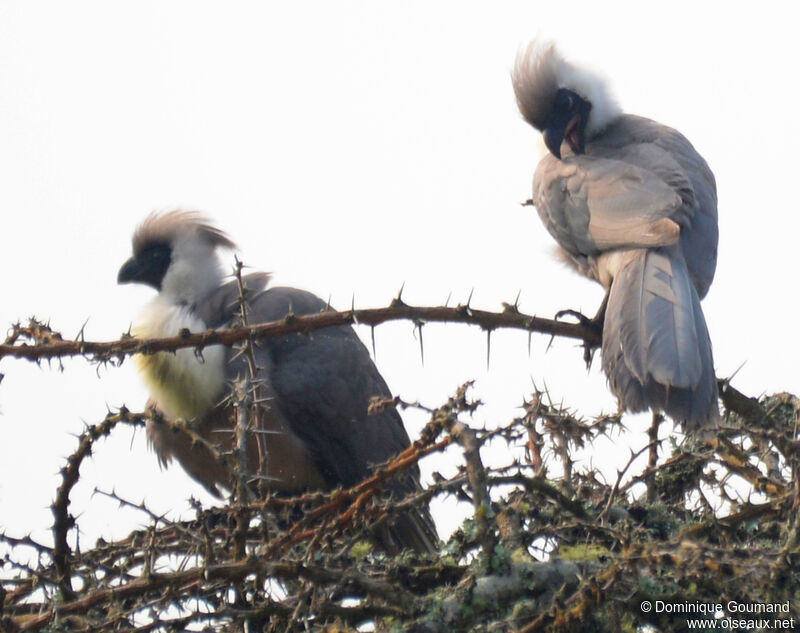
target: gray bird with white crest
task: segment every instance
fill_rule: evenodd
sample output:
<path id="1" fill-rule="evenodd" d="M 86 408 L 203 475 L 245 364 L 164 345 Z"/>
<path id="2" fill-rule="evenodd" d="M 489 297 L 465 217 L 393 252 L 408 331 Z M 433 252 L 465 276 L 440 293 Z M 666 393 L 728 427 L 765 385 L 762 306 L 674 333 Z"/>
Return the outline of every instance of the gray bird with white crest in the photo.
<path id="1" fill-rule="evenodd" d="M 718 237 L 716 184 L 710 168 L 685 137 L 674 129 L 645 118 L 623 113 L 602 78 L 565 60 L 551 43 L 532 42 L 518 57 L 512 78 L 518 105 L 525 120 L 542 133 L 549 152 L 539 163 L 534 176 L 533 201 L 542 220 L 559 245 L 562 258 L 582 274 L 601 283 L 607 292 L 596 322 L 602 324 L 602 365 L 622 409 L 633 411 L 662 411 L 689 429 L 712 426 L 719 418 L 717 387 L 710 340 L 700 302 L 707 293 L 715 273 Z"/>
<path id="2" fill-rule="evenodd" d="M 391 393 L 352 327 L 341 326 L 262 340 L 253 346 L 261 397 L 266 402 L 261 415 L 262 431 L 248 446 L 248 471 L 262 477 L 272 490 L 288 494 L 354 485 L 372 474 L 374 468 L 409 446 L 410 442 L 399 415 L 393 407 L 369 414 L 368 409 L 371 397 L 391 398 Z M 138 282 L 153 287 L 159 293 L 146 305 L 133 326 L 132 333 L 139 338 L 176 336 L 185 329 L 194 332 L 231 327 L 237 323 L 239 291 L 237 279 L 225 279 L 217 250 L 236 248 L 228 237 L 197 212 L 179 211 L 150 214 L 133 235 L 133 256 L 119 270 L 118 283 Z M 246 358 L 220 345 L 205 347 L 201 359 L 193 349 L 138 355 L 134 358 L 151 395 L 149 403 L 171 421 L 184 420 L 206 441 L 224 453 L 233 447 L 234 408 L 227 398 L 230 383 L 247 374 Z M 230 474 L 205 445 L 163 424 L 148 422 L 146 433 L 163 467 L 175 458 L 189 475 L 218 497 L 221 487 L 230 487 Z M 266 273 L 252 273 L 242 277 L 247 293 L 248 320 L 251 324 L 278 321 L 289 314 L 306 315 L 329 309 L 325 302 L 304 290 L 283 287 L 265 288 L 270 278 Z M 400 514 L 394 522 L 375 536 L 380 546 L 391 552 L 407 547 L 422 551 L 435 551 L 438 538 L 427 507 Z M 392 485 L 392 492 L 400 494 L 419 490 L 419 473 L 415 466 Z M 258 455 L 259 443 L 267 458 Z"/>

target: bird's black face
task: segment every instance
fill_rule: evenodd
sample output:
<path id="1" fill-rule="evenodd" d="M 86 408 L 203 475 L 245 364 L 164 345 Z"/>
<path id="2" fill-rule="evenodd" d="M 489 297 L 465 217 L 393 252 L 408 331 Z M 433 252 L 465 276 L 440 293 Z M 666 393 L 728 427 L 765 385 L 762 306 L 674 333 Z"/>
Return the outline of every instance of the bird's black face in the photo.
<path id="1" fill-rule="evenodd" d="M 560 159 L 562 142 L 566 141 L 574 154 L 582 154 L 585 150 L 585 132 L 591 107 L 591 103 L 569 89 L 563 88 L 556 93 L 553 109 L 544 132 L 544 139 L 546 145 L 553 155 Z"/>
<path id="2" fill-rule="evenodd" d="M 160 291 L 162 282 L 171 263 L 172 249 L 169 243 L 157 242 L 148 244 L 137 252 L 123 265 L 118 274 L 118 283 L 143 283 Z"/>

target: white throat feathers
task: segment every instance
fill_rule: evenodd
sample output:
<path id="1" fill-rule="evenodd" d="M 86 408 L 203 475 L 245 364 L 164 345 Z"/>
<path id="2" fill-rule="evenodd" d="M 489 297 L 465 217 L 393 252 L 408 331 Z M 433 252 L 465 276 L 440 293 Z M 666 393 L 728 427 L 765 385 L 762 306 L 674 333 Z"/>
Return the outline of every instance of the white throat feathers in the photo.
<path id="1" fill-rule="evenodd" d="M 134 357 L 138 369 L 157 406 L 168 418 L 190 420 L 201 416 L 218 403 L 222 395 L 225 381 L 225 348 L 218 345 L 205 348 L 200 355 L 192 348 L 183 348 L 174 353 L 162 352 L 148 355 L 139 354 Z M 132 333 L 138 338 L 150 338 L 176 336 L 184 329 L 194 332 L 204 332 L 208 327 L 192 310 L 189 306 L 173 303 L 167 295 L 159 293 L 141 312 L 132 329 Z"/>

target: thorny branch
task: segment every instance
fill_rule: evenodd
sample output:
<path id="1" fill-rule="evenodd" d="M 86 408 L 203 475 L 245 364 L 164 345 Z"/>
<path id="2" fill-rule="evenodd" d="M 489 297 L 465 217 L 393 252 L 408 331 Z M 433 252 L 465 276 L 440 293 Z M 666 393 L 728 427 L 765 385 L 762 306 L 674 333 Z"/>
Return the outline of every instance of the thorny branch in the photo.
<path id="1" fill-rule="evenodd" d="M 414 307 L 395 299 L 389 307 L 381 308 L 323 312 L 312 315 L 290 315 L 279 321 L 228 329 L 210 330 L 199 333 L 183 332 L 175 337 L 142 339 L 125 336 L 121 340 L 109 342 L 73 341 L 66 340 L 47 325 L 33 320 L 26 326 L 17 324 L 0 348 L 0 359 L 10 357 L 37 361 L 75 356 L 85 356 L 100 362 L 118 361 L 128 355 L 139 353 L 149 354 L 191 347 L 201 349 L 209 345 L 232 345 L 249 340 L 256 340 L 335 326 L 359 324 L 373 326 L 396 320 L 411 320 L 419 327 L 427 323 L 462 323 L 478 326 L 487 331 L 504 328 L 510 328 L 576 339 L 592 344 L 599 344 L 597 333 L 584 325 L 526 315 L 509 306 L 501 312 L 479 310 L 464 304 L 454 307 Z"/>
<path id="2" fill-rule="evenodd" d="M 236 412 L 235 438 L 237 447 L 236 492 L 236 498 L 243 503 L 249 498 L 248 477 L 247 448 L 248 436 L 255 441 L 259 456 L 258 476 L 261 477 L 258 484 L 263 484 L 268 471 L 268 452 L 265 446 L 266 439 L 261 433 L 251 433 L 255 429 L 263 429 L 260 419 L 262 409 L 259 385 L 260 380 L 259 376 L 261 368 L 257 364 L 253 347 L 254 343 L 252 336 L 240 342 L 237 354 L 245 357 L 247 364 L 247 372 L 245 376 L 240 376 L 234 386 L 232 395 Z M 238 317 L 241 327 L 248 328 L 250 325 L 248 315 L 249 308 L 247 292 L 242 276 L 243 263 L 237 258 L 234 273 L 239 293 L 237 299 L 239 311 Z M 257 486 L 263 489 L 262 485 Z"/>
<path id="3" fill-rule="evenodd" d="M 71 549 L 80 521 L 69 513 L 70 493 L 79 482 L 81 464 L 102 446 L 101 440 L 122 425 L 174 424 L 177 432 L 192 434 L 191 426 L 121 409 L 83 431 L 63 469 L 53 504 L 52 547 L 27 536 L 0 533 L 0 631 L 156 631 L 229 628 L 270 631 L 349 632 L 368 624 L 378 631 L 459 633 L 469 631 L 683 631 L 687 620 L 673 613 L 644 612 L 638 607 L 643 601 L 789 604 L 787 617 L 796 617 L 800 596 L 800 399 L 785 393 L 753 400 L 720 381 L 726 420 L 714 441 L 658 442 L 658 419 L 642 448 L 631 453 L 608 483 L 582 456 L 602 437 L 624 432 L 620 416 L 603 416 L 588 421 L 534 392 L 518 419 L 479 429 L 471 419 L 481 403 L 469 399 L 467 384 L 439 408 L 428 408 L 395 399 L 373 403 L 373 407 L 417 407 L 431 416 L 418 441 L 353 488 L 285 497 L 237 498 L 235 504 L 209 509 L 195 502 L 192 518 L 169 518 L 106 492 L 128 507 L 140 510 L 147 526 L 118 541 Z M 459 308 L 410 308 L 398 300 L 388 309 L 323 313 L 264 325 L 248 325 L 243 305 L 243 328 L 146 341 L 130 339 L 109 343 L 68 342 L 41 322 L 15 327 L 0 350 L 0 355 L 39 360 L 79 354 L 95 360 L 115 361 L 127 354 L 239 341 L 244 355 L 259 338 L 356 322 L 374 325 L 391 319 L 410 318 L 417 324 L 448 319 L 487 328 L 513 327 L 586 339 L 581 326 L 525 317 L 513 308 L 498 314 Z M 432 557 L 406 552 L 395 557 L 373 550 L 366 537 L 376 526 L 413 506 L 447 498 L 470 500 L 468 517 Z M 427 456 L 447 449 L 459 451 L 459 469 L 449 478 L 436 473 L 432 484 L 404 498 L 387 500 L 380 494 L 387 482 Z M 507 445 L 508 460 L 500 466 L 484 460 L 480 450 L 490 441 Z M 247 388 L 258 411 L 256 359 Z"/>
<path id="4" fill-rule="evenodd" d="M 755 402 L 726 387 L 722 394 L 728 410 L 717 447 L 689 440 L 653 466 L 649 442 L 623 465 L 615 482 L 609 484 L 578 459 L 575 447 L 588 446 L 621 422 L 613 417 L 586 421 L 534 395 L 521 418 L 491 430 L 475 428 L 469 420 L 481 403 L 469 400 L 467 384 L 442 407 L 427 410 L 431 418 L 418 441 L 354 488 L 286 497 L 274 496 L 242 505 L 208 509 L 197 506 L 193 519 L 168 519 L 134 503 L 152 525 L 121 540 L 74 552 L 65 545 L 74 521 L 66 512 L 81 460 L 100 448 L 96 441 L 121 424 L 141 425 L 146 416 L 121 411 L 86 429 L 62 472 L 53 549 L 26 537 L 0 536 L 4 580 L 0 603 L 0 630 L 151 631 L 242 625 L 265 631 L 352 631 L 370 621 L 379 630 L 438 632 L 483 631 L 610 631 L 626 630 L 683 631 L 687 622 L 674 614 L 645 612 L 637 607 L 644 601 L 790 604 L 787 617 L 798 617 L 794 601 L 800 594 L 798 521 L 800 400 L 785 393 Z M 455 495 L 472 499 L 472 514 L 433 557 L 405 554 L 392 558 L 366 547 L 363 537 L 373 525 L 415 504 Z M 439 477 L 423 491 L 390 503 L 377 494 L 391 477 L 448 445 L 462 448 L 463 467 L 451 477 Z M 515 460 L 501 467 L 484 464 L 478 450 L 489 440 L 504 440 L 520 458 L 532 431 L 539 437 L 534 462 Z M 781 468 L 754 478 L 764 442 L 780 456 Z M 541 462 L 571 460 L 571 481 L 548 477 Z M 711 508 L 703 500 L 716 491 L 721 504 Z M 20 560 L 28 550 L 38 553 L 33 566 Z M 754 491 L 752 501 L 741 495 L 741 484 Z M 373 406 L 416 406 L 394 400 Z M 244 549 L 234 543 L 241 529 Z M 554 419 L 564 422 L 555 434 Z"/>
<path id="5" fill-rule="evenodd" d="M 138 425 L 143 424 L 144 418 L 140 415 L 131 415 L 125 408 L 114 414 L 109 414 L 102 423 L 88 427 L 80 436 L 78 449 L 67 459 L 67 463 L 61 470 L 62 483 L 58 488 L 52 510 L 54 516 L 53 531 L 54 546 L 52 555 L 59 587 L 64 597 L 69 600 L 75 597 L 71 582 L 71 575 L 69 558 L 71 554 L 68 543 L 68 532 L 74 525 L 74 518 L 68 512 L 70 492 L 79 479 L 79 469 L 84 459 L 90 456 L 95 442 L 99 439 L 109 435 L 118 423 L 123 422 Z"/>

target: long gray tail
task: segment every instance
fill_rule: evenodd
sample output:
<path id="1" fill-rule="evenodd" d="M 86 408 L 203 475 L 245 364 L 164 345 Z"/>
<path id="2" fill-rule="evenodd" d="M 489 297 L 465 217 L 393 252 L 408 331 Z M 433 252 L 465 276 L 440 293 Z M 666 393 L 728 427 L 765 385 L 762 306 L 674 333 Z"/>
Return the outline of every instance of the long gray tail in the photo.
<path id="1" fill-rule="evenodd" d="M 617 274 L 611 286 L 603 330 L 602 363 L 612 389 L 624 409 L 636 412 L 650 409 L 663 411 L 690 430 L 713 424 L 719 417 L 717 401 L 717 387 L 710 340 L 697 292 L 690 278 L 680 246 L 676 245 L 639 251 Z"/>

